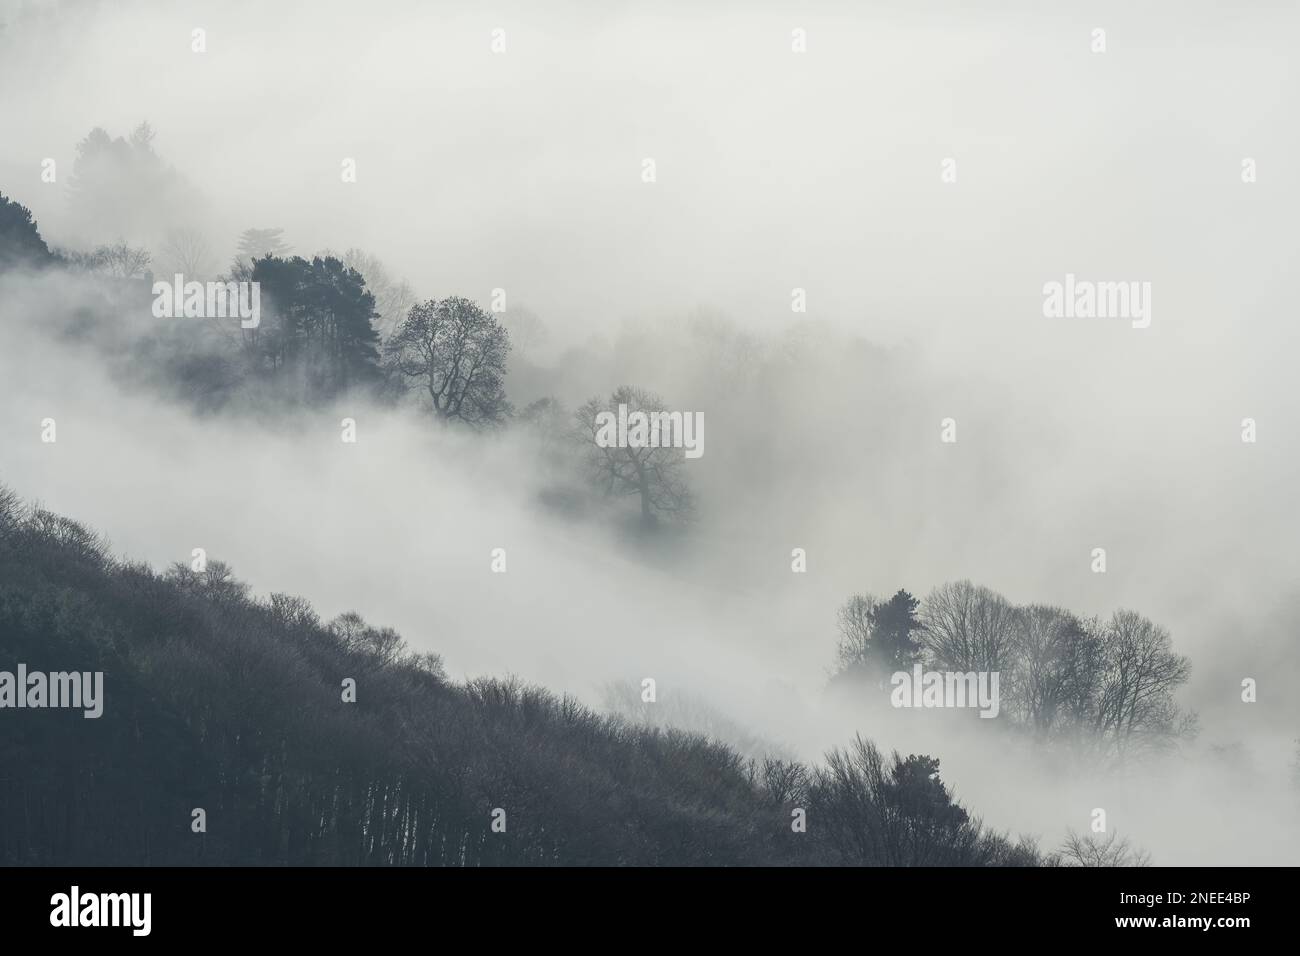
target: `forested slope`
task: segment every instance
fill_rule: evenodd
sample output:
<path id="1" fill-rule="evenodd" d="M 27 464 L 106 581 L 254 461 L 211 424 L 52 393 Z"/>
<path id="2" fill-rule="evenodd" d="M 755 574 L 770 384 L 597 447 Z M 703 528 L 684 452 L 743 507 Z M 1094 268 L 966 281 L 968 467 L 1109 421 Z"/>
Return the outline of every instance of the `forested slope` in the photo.
<path id="1" fill-rule="evenodd" d="M 0 671 L 103 671 L 103 714 L 95 719 L 71 709 L 0 708 L 0 864 L 681 865 L 1039 863 L 1034 847 L 986 832 L 952 801 L 929 757 L 888 758 L 860 739 L 819 767 L 746 759 L 724 745 L 685 733 L 639 728 L 513 681 L 450 682 L 436 655 L 410 653 L 398 635 L 348 614 L 324 624 L 303 600 L 281 595 L 259 600 L 215 560 L 201 573 L 181 564 L 160 575 L 146 565 L 115 560 L 105 542 L 76 522 L 25 504 L 0 485 Z"/>

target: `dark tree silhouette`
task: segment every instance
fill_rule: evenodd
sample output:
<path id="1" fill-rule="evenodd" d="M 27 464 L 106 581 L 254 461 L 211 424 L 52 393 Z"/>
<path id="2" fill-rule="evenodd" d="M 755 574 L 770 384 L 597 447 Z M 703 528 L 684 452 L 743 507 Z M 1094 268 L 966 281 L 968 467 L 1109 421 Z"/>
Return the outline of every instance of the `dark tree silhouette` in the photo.
<path id="1" fill-rule="evenodd" d="M 352 386 L 374 383 L 378 377 L 378 334 L 373 325 L 376 316 L 373 295 L 366 290 L 363 277 L 336 259 L 315 257 L 310 262 L 300 257 L 285 259 L 268 256 L 255 261 L 252 278 L 261 284 L 263 312 L 262 326 L 247 331 L 248 343 L 266 371 L 274 375 L 290 371 L 302 375 L 307 397 L 327 397 Z"/>
<path id="2" fill-rule="evenodd" d="M 454 297 L 441 300 L 429 300 L 413 307 L 390 338 L 386 348 L 387 357 L 408 389 L 416 393 L 437 416 L 477 426 L 497 425 L 505 420 L 513 411 L 504 393 L 506 359 L 510 349 L 509 335 L 494 316 L 467 299 Z"/>
<path id="3" fill-rule="evenodd" d="M 54 257 L 40 235 L 38 227 L 29 209 L 0 193 L 0 271 L 23 267 L 40 268 L 53 264 Z"/>
<path id="4" fill-rule="evenodd" d="M 999 594 L 965 580 L 936 587 L 925 599 L 922 611 L 924 643 L 933 660 L 940 665 L 958 671 L 1006 671 L 1014 661 L 1015 643 L 1020 633 L 1016 609 Z"/>
<path id="5" fill-rule="evenodd" d="M 908 668 L 918 657 L 921 647 L 914 635 L 922 626 L 916 614 L 919 601 L 905 590 L 901 589 L 884 603 L 869 595 L 855 595 L 838 611 L 839 641 L 836 678 L 841 680 L 862 677 L 878 682 L 891 673 Z"/>

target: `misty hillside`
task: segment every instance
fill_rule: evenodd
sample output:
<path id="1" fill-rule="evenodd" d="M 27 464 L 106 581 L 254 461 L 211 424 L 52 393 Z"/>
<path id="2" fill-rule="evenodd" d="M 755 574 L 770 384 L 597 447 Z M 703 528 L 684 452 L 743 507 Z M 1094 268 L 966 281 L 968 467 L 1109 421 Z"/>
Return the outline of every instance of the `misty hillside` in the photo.
<path id="1" fill-rule="evenodd" d="M 1118 864 L 1279 866 L 1300 861 L 1300 512 L 1292 291 L 1300 181 L 1286 174 L 1300 138 L 1284 104 L 1300 99 L 1300 6 L 1121 5 L 1084 16 L 1066 5 L 813 3 L 740 10 L 713 6 L 401 0 L 362 9 L 343 2 L 0 0 L 0 294 L 0 601 L 0 863 L 367 864 Z M 75 704 L 18 708 L 29 669 L 62 694 L 102 670 L 104 714 L 85 720 Z"/>
<path id="2" fill-rule="evenodd" d="M 887 758 L 861 739 L 816 767 L 743 757 L 722 744 L 682 732 L 641 729 L 509 679 L 450 683 L 436 654 L 411 654 L 398 634 L 349 614 L 324 624 L 303 600 L 278 594 L 259 601 L 218 561 L 199 574 L 180 564 L 160 576 L 144 564 L 116 561 L 102 538 L 70 519 L 27 506 L 0 486 L 0 659 L 43 671 L 102 670 L 105 705 L 98 719 L 65 710 L 28 711 L 25 734 L 0 736 L 0 766 L 26 769 L 0 778 L 0 864 L 97 864 L 716 865 L 1024 865 L 1042 862 L 1034 847 L 987 832 L 951 799 L 930 757 Z M 816 824 L 799 833 L 791 826 L 797 809 Z M 195 832 L 195 809 L 205 811 L 205 832 Z M 355 680 L 355 702 L 339 688 Z"/>
<path id="3" fill-rule="evenodd" d="M 806 567 L 783 527 L 818 506 L 782 495 L 781 488 L 825 483 L 825 500 L 896 501 L 925 510 L 911 476 L 934 470 L 933 450 L 909 438 L 927 384 L 907 357 L 807 325 L 766 341 L 716 317 L 625 329 L 612 346 L 508 362 L 528 343 L 529 323 L 455 295 L 383 314 L 384 268 L 363 255 L 257 254 L 277 230 L 250 230 L 230 271 L 266 288 L 267 322 L 251 332 L 236 317 L 192 322 L 158 316 L 148 250 L 122 242 L 80 251 L 50 247 L 29 209 L 0 195 L 0 381 L 15 403 L 0 454 L 26 496 L 55 495 L 58 510 L 99 515 L 131 552 L 165 563 L 192 536 L 310 598 L 257 600 L 217 562 L 200 574 L 181 564 L 159 580 L 147 565 L 115 560 L 87 534 L 39 507 L 10 522 L 14 533 L 74 545 L 114 598 L 91 606 L 107 621 L 134 621 L 114 645 L 131 686 L 162 711 L 138 722 L 130 755 L 99 747 L 108 717 L 76 726 L 62 751 L 103 772 L 68 780 L 65 769 L 6 781 L 13 811 L 27 819 L 34 780 L 65 780 L 43 806 L 44 821 L 5 850 L 16 862 L 78 860 L 157 862 L 868 864 L 1030 862 L 1040 854 L 974 826 L 938 778 L 938 764 L 1001 829 L 1067 840 L 1047 862 L 1138 862 L 1118 837 L 1073 837 L 1109 808 L 1128 832 L 1157 833 L 1160 860 L 1187 851 L 1165 797 L 1186 787 L 1176 775 L 1151 788 L 1136 780 L 1161 766 L 1202 777 L 1206 807 L 1248 794 L 1262 812 L 1242 815 L 1196 853 L 1285 854 L 1285 843 L 1244 842 L 1240 832 L 1266 818 L 1292 820 L 1289 791 L 1262 787 L 1281 762 L 1257 766 L 1239 744 L 1197 743 L 1197 714 L 1178 699 L 1196 671 L 1167 629 L 1133 610 L 1088 611 L 1014 600 L 964 579 L 936 582 L 923 600 L 900 588 L 888 601 L 858 587 L 864 560 L 880 562 L 872 581 L 898 573 L 890 554 L 826 527 L 811 539 L 817 577 L 791 588 Z M 602 409 L 663 406 L 655 393 L 610 382 L 659 379 L 670 366 L 679 392 L 700 400 L 723 443 L 706 458 L 659 457 L 643 482 L 591 446 L 591 427 Z M 1003 697 L 972 723 L 899 705 L 881 681 L 920 664 L 1002 676 Z M 827 396 L 792 386 L 808 379 L 853 396 L 875 438 L 849 463 L 837 430 L 803 427 Z M 450 323 L 494 372 L 459 384 L 453 401 L 429 391 L 442 362 L 454 367 L 462 353 L 434 332 Z M 482 554 L 509 542 L 515 572 L 484 591 Z M 970 489 L 993 482 L 1007 463 L 980 453 L 963 466 Z M 340 418 L 364 430 L 354 455 L 334 456 Z M 117 632 L 106 623 L 83 630 L 54 669 L 77 669 L 86 634 Z M 869 743 L 819 756 L 861 734 L 912 757 L 887 760 Z M 646 706 L 635 682 L 651 672 L 671 691 Z M 349 607 L 401 624 L 412 651 L 391 630 L 368 627 Z M 775 426 L 755 406 L 789 418 L 783 445 L 758 441 Z M 963 528 L 948 518 L 899 539 L 918 553 L 928 528 Z M 810 649 L 790 634 L 835 634 L 840 645 Z M 301 691 L 290 717 L 273 706 L 291 700 L 258 684 Z M 810 480 L 804 461 L 838 460 L 840 468 Z M 627 597 L 649 587 L 657 599 L 628 616 Z M 985 565 L 979 546 L 967 560 L 942 562 L 957 573 Z M 136 608 L 144 586 L 169 612 Z M 20 641 L 6 660 L 40 668 Z M 467 679 L 479 673 L 525 675 L 505 683 Z M 85 798 L 120 778 L 113 800 Z M 600 687 L 609 717 L 586 708 Z M 119 606 L 121 582 L 131 582 L 130 610 Z M 751 504 L 780 522 L 752 522 Z M 675 348 L 698 356 L 672 366 Z"/>

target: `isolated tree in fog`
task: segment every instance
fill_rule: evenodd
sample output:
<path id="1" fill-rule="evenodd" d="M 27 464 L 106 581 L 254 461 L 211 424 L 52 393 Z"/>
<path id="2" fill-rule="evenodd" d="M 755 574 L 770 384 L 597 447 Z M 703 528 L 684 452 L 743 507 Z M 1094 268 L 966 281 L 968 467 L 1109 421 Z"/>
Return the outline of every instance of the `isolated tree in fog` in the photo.
<path id="1" fill-rule="evenodd" d="M 160 249 L 161 266 L 174 273 L 181 273 L 187 280 L 207 278 L 212 265 L 210 244 L 201 232 L 193 229 L 174 229 L 169 231 Z"/>
<path id="2" fill-rule="evenodd" d="M 116 243 L 100 245 L 89 251 L 71 250 L 60 250 L 58 254 L 63 263 L 68 269 L 118 279 L 144 278 L 150 274 L 151 254 L 145 248 L 132 246 L 120 238 Z"/>
<path id="3" fill-rule="evenodd" d="M 120 279 L 141 278 L 148 274 L 152 256 L 146 249 L 129 245 L 124 239 L 117 242 L 100 246 L 91 253 L 88 261 L 92 270 L 101 274 Z"/>
<path id="4" fill-rule="evenodd" d="M 429 300 L 413 307 L 386 344 L 387 359 L 407 388 L 417 393 L 437 416 L 478 426 L 500 424 L 514 411 L 505 396 L 506 359 L 510 349 L 509 335 L 493 316 L 466 298 L 452 297 L 441 300 Z"/>
<path id="5" fill-rule="evenodd" d="M 50 264 L 54 258 L 45 242 L 41 237 L 36 223 L 30 210 L 0 193 L 0 271 L 21 267 L 40 267 Z"/>
<path id="6" fill-rule="evenodd" d="M 283 239 L 283 229 L 278 227 L 250 228 L 241 233 L 238 243 L 238 256 L 242 259 L 249 261 L 270 256 L 285 258 L 292 248 Z"/>
<path id="7" fill-rule="evenodd" d="M 665 411 L 665 404 L 656 394 L 625 385 L 616 390 L 607 401 L 592 398 L 575 412 L 576 431 L 583 453 L 589 480 L 604 494 L 612 496 L 634 496 L 639 499 L 641 519 L 644 526 L 653 526 L 662 517 L 689 519 L 693 513 L 693 499 L 684 474 L 685 456 L 681 447 L 634 447 L 602 446 L 598 439 L 601 413 L 606 412 L 617 415 L 620 404 L 627 406 L 629 417 L 638 412 L 649 414 Z"/>
<path id="8" fill-rule="evenodd" d="M 535 313 L 528 309 L 516 306 L 507 310 L 503 315 L 503 323 L 509 332 L 514 353 L 521 358 L 526 357 L 535 347 L 546 339 L 547 331 L 544 323 Z"/>
<path id="9" fill-rule="evenodd" d="M 291 248 L 283 239 L 283 228 L 250 228 L 241 233 L 237 243 L 237 249 L 229 271 L 229 278 L 238 281 L 246 281 L 251 280 L 255 260 L 269 256 L 282 259 L 288 258 Z"/>
<path id="10" fill-rule="evenodd" d="M 516 422 L 523 427 L 536 445 L 539 469 L 546 478 L 566 480 L 571 477 L 574 462 L 572 452 L 573 426 L 573 415 L 557 399 L 548 396 L 530 403 L 517 415 Z"/>
<path id="11" fill-rule="evenodd" d="M 910 667 L 920 653 L 920 645 L 914 636 L 923 627 L 917 616 L 918 600 L 906 591 L 901 589 L 891 598 L 883 603 L 871 595 L 854 595 L 839 609 L 837 622 L 840 634 L 836 679 L 863 676 L 877 680 L 885 675 Z"/>

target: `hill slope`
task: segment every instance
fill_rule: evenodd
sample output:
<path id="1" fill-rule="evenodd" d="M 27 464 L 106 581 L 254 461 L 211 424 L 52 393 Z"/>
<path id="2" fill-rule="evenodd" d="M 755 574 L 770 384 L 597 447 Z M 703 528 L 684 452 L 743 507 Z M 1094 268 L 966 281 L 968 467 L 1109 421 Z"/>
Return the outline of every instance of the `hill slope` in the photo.
<path id="1" fill-rule="evenodd" d="M 80 709 L 0 709 L 0 864 L 160 864 L 515 865 L 1030 864 L 1041 862 L 1035 849 L 986 832 L 951 800 L 929 757 L 887 758 L 861 739 L 820 767 L 748 760 L 727 747 L 691 734 L 638 728 L 515 681 L 449 682 L 437 657 L 406 652 L 400 636 L 348 614 L 324 624 L 305 601 L 280 594 L 260 601 L 218 561 L 200 574 L 181 564 L 160 575 L 146 565 L 115 561 L 105 542 L 76 522 L 24 504 L 0 485 L 0 672 L 103 671 L 103 716 L 88 720 Z M 807 832 L 793 832 L 797 809 L 806 812 Z M 194 832 L 195 809 L 204 810 L 205 832 Z M 346 680 L 355 681 L 355 702 L 344 701 Z"/>

